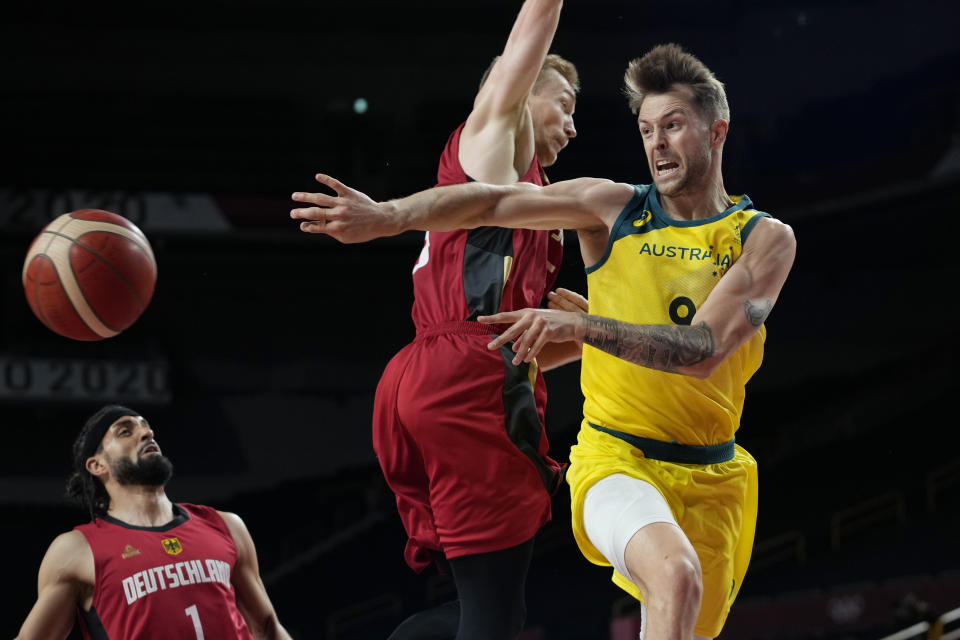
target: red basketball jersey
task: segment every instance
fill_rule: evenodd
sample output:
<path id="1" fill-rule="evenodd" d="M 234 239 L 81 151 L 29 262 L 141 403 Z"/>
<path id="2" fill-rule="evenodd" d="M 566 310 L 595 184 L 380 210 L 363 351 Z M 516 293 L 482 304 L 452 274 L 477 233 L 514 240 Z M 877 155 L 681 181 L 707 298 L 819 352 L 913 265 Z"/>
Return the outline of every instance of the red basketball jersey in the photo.
<path id="1" fill-rule="evenodd" d="M 231 579 L 237 556 L 235 543 L 225 522 L 213 508 L 188 504 L 174 505 L 175 519 L 162 527 L 135 527 L 109 517 L 76 527 L 86 538 L 93 552 L 96 575 L 92 606 L 89 612 L 80 611 L 81 628 L 84 637 L 90 639 L 186 640 L 253 639 L 237 607 Z"/>
<path id="2" fill-rule="evenodd" d="M 539 306 L 555 280 L 562 257 L 563 230 L 550 231 L 514 230 L 493 227 L 482 227 L 477 229 L 426 233 L 423 249 L 413 271 L 415 301 L 412 310 L 413 321 L 418 331 L 446 322 L 473 320 L 478 316 Z M 462 124 L 450 135 L 440 160 L 437 186 L 473 181 L 465 173 L 457 157 Z M 543 185 L 546 181 L 540 162 L 535 156 L 531 165 L 520 181 Z"/>

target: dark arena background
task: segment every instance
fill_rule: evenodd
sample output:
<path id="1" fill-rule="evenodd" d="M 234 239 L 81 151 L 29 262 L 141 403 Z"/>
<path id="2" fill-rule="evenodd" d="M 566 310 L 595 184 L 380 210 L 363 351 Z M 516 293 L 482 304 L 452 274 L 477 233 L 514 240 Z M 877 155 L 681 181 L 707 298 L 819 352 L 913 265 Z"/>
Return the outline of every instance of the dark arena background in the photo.
<path id="1" fill-rule="evenodd" d="M 313 174 L 323 170 L 381 200 L 431 187 L 446 136 L 467 116 L 482 71 L 503 46 L 520 0 L 408 1 L 206 0 L 185 4 L 147 1 L 106 6 L 55 1 L 7 4 L 0 22 L 0 286 L 0 527 L 5 569 L 0 635 L 14 636 L 36 597 L 37 568 L 50 540 L 86 518 L 62 497 L 71 441 L 87 416 L 101 404 L 118 400 L 144 413 L 176 469 L 169 496 L 239 513 L 256 540 L 262 576 L 282 622 L 297 639 L 345 640 L 382 638 L 409 613 L 456 597 L 449 580 L 431 570 L 416 576 L 402 561 L 404 533 L 371 449 L 372 394 L 386 361 L 412 337 L 410 272 L 423 242 L 419 232 L 352 246 L 301 233 L 288 216 L 292 191 L 314 190 Z M 896 638 L 926 638 L 925 625 L 945 614 L 944 638 L 955 638 L 960 594 L 960 468 L 957 401 L 960 157 L 960 11 L 955 2 L 827 2 L 568 0 L 552 48 L 578 65 L 583 86 L 575 116 L 579 134 L 548 173 L 553 181 L 587 175 L 638 183 L 650 181 L 639 134 L 621 92 L 625 64 L 658 43 L 677 42 L 701 58 L 726 85 L 733 117 L 724 155 L 725 186 L 793 226 L 799 243 L 795 266 L 769 321 L 764 365 L 749 384 L 739 440 L 760 462 L 760 513 L 752 564 L 722 639 L 877 639 L 914 626 Z M 139 225 L 152 242 L 160 270 L 154 299 L 138 323 L 116 338 L 87 344 L 58 337 L 39 323 L 27 306 L 19 275 L 30 240 L 54 216 L 89 206 L 120 213 Z M 554 497 L 554 520 L 540 532 L 528 585 L 526 640 L 635 639 L 638 606 L 579 554 L 570 532 L 568 491 Z M 580 421 L 579 366 L 548 372 L 548 429 L 553 457 L 566 461 Z M 560 283 L 583 292 L 585 280 L 575 234 L 569 233 Z"/>

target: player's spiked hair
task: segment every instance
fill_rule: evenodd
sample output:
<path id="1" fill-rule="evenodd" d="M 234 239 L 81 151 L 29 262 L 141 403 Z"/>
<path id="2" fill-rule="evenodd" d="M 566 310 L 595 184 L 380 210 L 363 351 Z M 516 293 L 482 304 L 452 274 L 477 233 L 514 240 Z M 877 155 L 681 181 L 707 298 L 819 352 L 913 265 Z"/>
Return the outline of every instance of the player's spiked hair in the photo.
<path id="1" fill-rule="evenodd" d="M 643 56 L 630 61 L 624 76 L 625 90 L 632 113 L 637 114 L 646 96 L 650 94 L 666 93 L 676 85 L 683 85 L 689 87 L 693 93 L 695 103 L 701 114 L 711 120 L 716 119 L 730 120 L 730 111 L 727 101 L 724 86 L 700 60 L 676 44 L 671 43 L 656 46 Z"/>

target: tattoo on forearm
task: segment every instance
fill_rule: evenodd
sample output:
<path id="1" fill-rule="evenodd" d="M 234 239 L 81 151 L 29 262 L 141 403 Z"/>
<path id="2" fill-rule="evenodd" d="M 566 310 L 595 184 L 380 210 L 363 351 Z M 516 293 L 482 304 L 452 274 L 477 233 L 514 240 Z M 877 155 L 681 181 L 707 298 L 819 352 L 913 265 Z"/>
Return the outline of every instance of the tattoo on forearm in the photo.
<path id="1" fill-rule="evenodd" d="M 646 367 L 669 372 L 675 372 L 684 367 L 696 365 L 714 354 L 714 341 L 710 328 L 703 322 L 695 326 L 649 325 L 633 325 L 619 322 L 612 319 L 588 315 L 584 343 L 617 357 Z"/>
<path id="2" fill-rule="evenodd" d="M 617 357 L 621 357 L 621 341 L 620 337 L 619 324 L 612 319 L 603 317 L 594 316 L 588 314 L 586 317 L 586 329 L 583 342 Z"/>
<path id="3" fill-rule="evenodd" d="M 772 308 L 771 303 L 769 299 L 764 299 L 756 303 L 748 299 L 744 301 L 744 308 L 746 316 L 751 325 L 758 328 L 765 320 L 769 314 Z"/>

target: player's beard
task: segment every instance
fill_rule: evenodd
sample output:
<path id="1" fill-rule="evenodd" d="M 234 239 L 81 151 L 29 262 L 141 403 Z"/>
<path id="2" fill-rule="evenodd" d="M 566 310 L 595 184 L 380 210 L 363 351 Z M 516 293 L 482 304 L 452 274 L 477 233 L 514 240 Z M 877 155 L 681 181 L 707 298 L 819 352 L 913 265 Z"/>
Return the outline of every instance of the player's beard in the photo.
<path id="1" fill-rule="evenodd" d="M 656 185 L 659 192 L 667 196 L 678 196 L 685 195 L 691 191 L 695 191 L 705 188 L 706 178 L 710 168 L 710 148 L 706 144 L 699 152 L 686 158 L 685 169 L 683 176 L 671 186 L 666 188 Z"/>
<path id="2" fill-rule="evenodd" d="M 158 454 L 139 459 L 136 463 L 124 458 L 114 461 L 111 472 L 119 485 L 155 486 L 164 486 L 172 476 L 173 470 L 172 462 L 164 456 Z"/>

